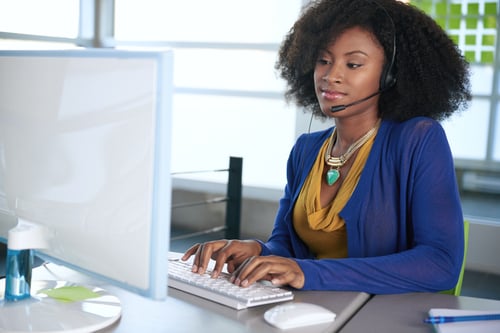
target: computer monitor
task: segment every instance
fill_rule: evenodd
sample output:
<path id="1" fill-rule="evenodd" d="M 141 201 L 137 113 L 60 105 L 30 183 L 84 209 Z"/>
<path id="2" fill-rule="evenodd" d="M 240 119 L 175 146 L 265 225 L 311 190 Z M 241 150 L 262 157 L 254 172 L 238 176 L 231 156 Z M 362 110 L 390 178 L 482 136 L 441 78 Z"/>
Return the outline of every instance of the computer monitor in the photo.
<path id="1" fill-rule="evenodd" d="M 8 231 L 16 226 L 20 218 L 48 229 L 49 248 L 37 250 L 37 255 L 52 262 L 62 264 L 148 298 L 165 299 L 167 291 L 167 262 L 170 226 L 171 191 L 170 172 L 172 83 L 173 59 L 171 51 L 67 50 L 63 51 L 0 51 L 0 241 L 7 242 Z"/>

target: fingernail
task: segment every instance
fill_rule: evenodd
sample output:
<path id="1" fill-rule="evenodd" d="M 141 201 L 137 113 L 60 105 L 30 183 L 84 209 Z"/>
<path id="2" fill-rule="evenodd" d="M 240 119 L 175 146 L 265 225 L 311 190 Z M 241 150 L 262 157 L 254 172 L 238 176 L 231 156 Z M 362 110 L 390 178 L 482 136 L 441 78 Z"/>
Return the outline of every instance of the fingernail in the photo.
<path id="1" fill-rule="evenodd" d="M 246 279 L 242 281 L 241 284 L 242 287 L 246 287 L 248 284 L 250 282 Z"/>
<path id="2" fill-rule="evenodd" d="M 193 265 L 192 268 L 192 272 L 196 273 L 198 271 L 198 267 L 195 265 Z"/>

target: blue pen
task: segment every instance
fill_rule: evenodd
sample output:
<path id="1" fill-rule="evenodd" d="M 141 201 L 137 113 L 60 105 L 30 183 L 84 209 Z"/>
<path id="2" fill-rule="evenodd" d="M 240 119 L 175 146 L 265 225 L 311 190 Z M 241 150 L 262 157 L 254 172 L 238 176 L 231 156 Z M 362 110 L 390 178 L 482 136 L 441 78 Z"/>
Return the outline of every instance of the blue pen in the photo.
<path id="1" fill-rule="evenodd" d="M 500 320 L 500 314 L 484 314 L 480 315 L 476 315 L 456 316 L 431 316 L 423 320 L 426 323 L 436 324 L 445 323 L 459 322 L 472 321 L 497 320 Z"/>

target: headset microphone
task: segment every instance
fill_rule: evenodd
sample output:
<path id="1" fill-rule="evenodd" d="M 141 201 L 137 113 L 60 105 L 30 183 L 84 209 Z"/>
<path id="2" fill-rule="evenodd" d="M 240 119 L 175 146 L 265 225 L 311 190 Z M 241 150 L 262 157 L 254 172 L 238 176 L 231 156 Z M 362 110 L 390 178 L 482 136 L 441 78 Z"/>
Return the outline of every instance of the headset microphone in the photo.
<path id="1" fill-rule="evenodd" d="M 378 8 L 382 10 L 387 17 L 392 27 L 392 52 L 388 64 L 384 66 L 380 80 L 380 87 L 378 91 L 364 98 L 349 104 L 343 105 L 332 106 L 330 110 L 333 113 L 338 112 L 344 110 L 348 107 L 361 103 L 383 92 L 394 86 L 396 82 L 396 78 L 395 59 L 397 50 L 396 49 L 396 28 L 393 20 L 391 16 L 385 8 L 376 1 L 372 1 Z"/>
<path id="2" fill-rule="evenodd" d="M 332 106 L 330 110 L 333 113 L 337 112 L 342 111 L 348 107 L 359 104 L 381 93 L 382 91 L 380 90 L 366 97 L 351 103 L 344 105 L 342 105 Z"/>

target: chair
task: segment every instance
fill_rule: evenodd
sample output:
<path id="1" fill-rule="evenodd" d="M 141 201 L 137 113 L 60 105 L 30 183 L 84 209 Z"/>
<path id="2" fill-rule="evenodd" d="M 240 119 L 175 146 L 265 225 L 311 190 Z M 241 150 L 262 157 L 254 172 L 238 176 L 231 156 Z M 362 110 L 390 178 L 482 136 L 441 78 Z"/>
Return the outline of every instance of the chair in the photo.
<path id="1" fill-rule="evenodd" d="M 236 239 L 240 238 L 241 203 L 242 195 L 242 171 L 243 159 L 239 157 L 229 157 L 229 168 L 209 171 L 208 172 L 228 172 L 226 192 L 226 196 L 213 198 L 201 201 L 197 201 L 172 204 L 172 209 L 178 209 L 210 204 L 225 203 L 225 217 L 224 224 L 219 226 L 213 227 L 199 231 L 189 232 L 171 237 L 171 241 L 183 240 L 188 238 L 203 237 L 208 238 L 213 234 L 224 232 L 224 237 L 230 239 Z M 187 173 L 200 173 L 208 171 L 195 171 L 193 172 L 179 172 L 172 175 Z"/>
<path id="2" fill-rule="evenodd" d="M 440 293 L 453 295 L 457 296 L 460 296 L 464 273 L 465 269 L 467 253 L 468 246 L 469 232 L 469 221 L 465 220 L 464 223 L 464 253 L 462 265 L 458 281 L 454 288 L 453 288 L 449 290 L 443 291 Z"/>

